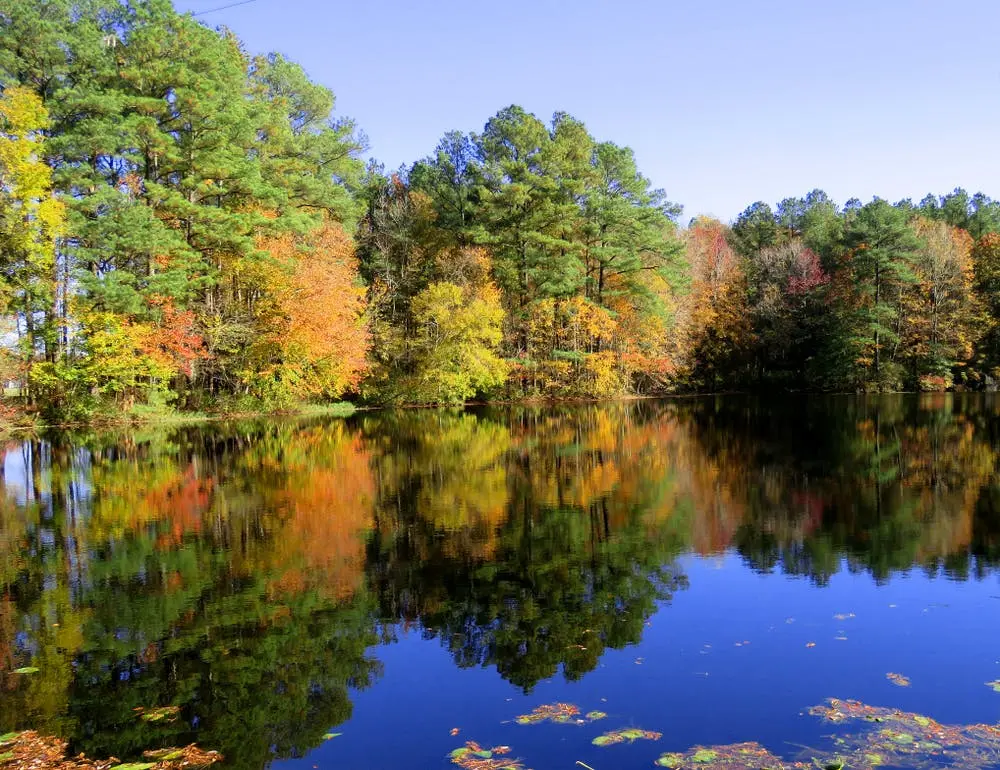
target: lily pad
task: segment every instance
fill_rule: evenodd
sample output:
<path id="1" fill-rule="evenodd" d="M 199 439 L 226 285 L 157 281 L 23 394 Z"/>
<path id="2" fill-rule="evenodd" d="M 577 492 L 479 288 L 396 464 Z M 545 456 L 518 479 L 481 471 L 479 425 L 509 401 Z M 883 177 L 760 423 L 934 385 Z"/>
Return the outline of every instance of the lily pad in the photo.
<path id="1" fill-rule="evenodd" d="M 669 768 L 681 768 L 685 761 L 684 755 L 680 753 L 664 753 L 657 759 L 655 763 L 657 766 Z"/>
<path id="2" fill-rule="evenodd" d="M 595 710 L 589 712 L 585 715 L 588 720 L 594 721 L 606 718 L 607 714 L 604 712 Z"/>
<path id="3" fill-rule="evenodd" d="M 718 757 L 718 753 L 709 749 L 703 749 L 696 751 L 692 758 L 693 761 L 700 764 L 704 764 L 714 762 Z"/>

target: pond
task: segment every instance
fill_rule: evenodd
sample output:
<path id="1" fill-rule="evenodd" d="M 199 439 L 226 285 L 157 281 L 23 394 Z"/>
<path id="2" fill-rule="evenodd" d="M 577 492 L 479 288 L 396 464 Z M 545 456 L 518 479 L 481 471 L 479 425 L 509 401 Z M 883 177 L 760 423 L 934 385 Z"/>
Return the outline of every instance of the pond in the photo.
<path id="1" fill-rule="evenodd" d="M 251 421 L 7 441 L 0 498 L 0 733 L 28 728 L 69 739 L 70 751 L 134 761 L 147 749 L 190 744 L 221 752 L 230 768 L 498 768 L 807 767 L 1000 767 L 1000 476 L 1000 400 L 986 394 L 881 397 L 700 398 L 556 407 L 366 412 L 347 420 Z"/>

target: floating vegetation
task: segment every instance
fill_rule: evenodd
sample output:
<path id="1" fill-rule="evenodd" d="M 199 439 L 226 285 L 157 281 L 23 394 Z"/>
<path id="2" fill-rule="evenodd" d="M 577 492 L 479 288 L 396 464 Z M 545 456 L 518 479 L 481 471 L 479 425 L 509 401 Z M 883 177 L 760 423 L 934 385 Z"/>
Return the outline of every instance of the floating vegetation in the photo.
<path id="1" fill-rule="evenodd" d="M 515 720 L 517 724 L 525 725 L 536 724 L 548 721 L 561 724 L 575 724 L 580 725 L 585 724 L 589 721 L 594 721 L 606 718 L 607 714 L 603 711 L 593 710 L 581 717 L 579 707 L 569 703 L 558 702 L 551 704 L 544 704 L 537 707 L 530 713 L 517 716 Z"/>
<path id="2" fill-rule="evenodd" d="M 166 706 L 153 708 L 136 707 L 133 711 L 144 721 L 152 723 L 163 722 L 171 722 L 175 721 L 180 711 L 179 706 Z"/>
<path id="3" fill-rule="evenodd" d="M 706 746 L 696 745 L 682 752 L 665 752 L 655 760 L 655 766 L 680 770 L 869 770 L 882 766 L 920 770 L 945 767 L 955 770 L 982 770 L 997 767 L 1000 756 L 1000 724 L 945 725 L 927 716 L 897 709 L 872 706 L 856 700 L 830 699 L 823 704 L 811 707 L 807 713 L 834 724 L 856 721 L 864 723 L 865 728 L 857 732 L 837 732 L 830 753 L 804 748 L 797 756 L 782 758 L 756 742 Z M 450 753 L 451 762 L 467 770 L 525 770 L 521 761 L 503 758 L 510 748 L 503 746 L 487 749 L 471 741 Z M 547 721 L 583 724 L 608 717 L 603 711 L 590 711 L 580 718 L 577 706 L 565 703 L 542 705 L 516 719 L 519 724 L 532 724 Z M 603 747 L 642 740 L 660 740 L 662 733 L 632 727 L 607 732 L 593 739 L 593 745 Z M 886 677 L 895 684 L 907 686 L 910 679 L 900 674 L 889 673 Z M 577 761 L 584 769 L 590 766 Z"/>
<path id="4" fill-rule="evenodd" d="M 330 740 L 334 738 L 338 737 L 342 735 L 342 733 L 336 732 L 326 732 L 323 737 L 324 740 Z"/>
<path id="5" fill-rule="evenodd" d="M 906 676 L 898 673 L 890 672 L 886 674 L 886 678 L 893 684 L 902 687 L 909 687 L 911 684 L 911 680 Z"/>
<path id="6" fill-rule="evenodd" d="M 994 680 L 985 684 L 992 688 L 996 692 L 1000 693 L 1000 679 Z"/>
<path id="7" fill-rule="evenodd" d="M 1000 754 L 1000 727 L 982 724 L 962 725 L 944 725 L 929 717 L 896 709 L 875 707 L 851 700 L 830 699 L 827 704 L 810 708 L 809 713 L 836 724 L 850 720 L 861 720 L 872 724 L 875 729 L 856 734 L 841 735 L 837 739 L 839 753 L 845 756 L 843 765 L 869 767 L 884 764 L 900 767 L 920 767 L 946 759 L 949 766 L 966 770 L 994 767 Z"/>
<path id="8" fill-rule="evenodd" d="M 802 762 L 786 762 L 755 742 L 740 743 L 707 747 L 696 746 L 684 752 L 663 753 L 655 762 L 657 766 L 681 770 L 742 770 L 764 768 L 771 770 L 804 770 L 809 766 Z"/>
<path id="9" fill-rule="evenodd" d="M 851 612 L 852 613 L 842 613 L 836 614 L 832 617 L 839 621 L 847 620 L 848 619 L 852 619 L 856 617 L 855 613 Z"/>
<path id="10" fill-rule="evenodd" d="M 449 756 L 452 763 L 467 770 L 523 770 L 524 766 L 519 760 L 514 760 L 503 757 L 510 752 L 510 746 L 499 746 L 486 749 L 474 741 L 468 741 L 465 745 L 452 751 Z"/>
<path id="11" fill-rule="evenodd" d="M 521 725 L 536 724 L 547 721 L 558 723 L 566 723 L 583 722 L 578 717 L 580 710 L 577 706 L 568 703 L 557 702 L 557 703 L 540 705 L 528 714 L 523 714 L 516 717 L 516 723 Z"/>
<path id="12" fill-rule="evenodd" d="M 89 759 L 82 754 L 71 759 L 66 756 L 67 742 L 57 738 L 42 736 L 32 730 L 18 733 L 10 733 L 0 736 L 0 768 L 30 768 L 34 770 L 194 770 L 207 767 L 223 760 L 222 754 L 212 751 L 204 751 L 193 745 L 182 748 L 169 748 L 144 752 L 144 761 L 123 763 L 114 756 L 104 760 Z"/>
<path id="13" fill-rule="evenodd" d="M 602 747 L 626 742 L 631 743 L 637 740 L 657 740 L 662 737 L 662 733 L 644 730 L 637 728 L 626 728 L 607 732 L 593 739 L 592 744 Z"/>

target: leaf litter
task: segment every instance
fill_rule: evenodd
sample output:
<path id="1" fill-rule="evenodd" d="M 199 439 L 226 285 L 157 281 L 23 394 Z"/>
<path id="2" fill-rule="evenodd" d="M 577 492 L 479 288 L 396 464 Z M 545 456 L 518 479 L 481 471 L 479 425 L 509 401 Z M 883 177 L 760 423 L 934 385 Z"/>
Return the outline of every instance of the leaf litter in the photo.
<path id="1" fill-rule="evenodd" d="M 88 758 L 82 754 L 72 758 L 66 756 L 68 742 L 61 739 L 41 735 L 34 730 L 0 735 L 0 769 L 29 768 L 33 770 L 194 770 L 207 767 L 221 761 L 223 757 L 218 752 L 202 750 L 193 744 L 183 748 L 169 748 L 144 752 L 142 762 L 123 762 L 114 757 L 99 760 Z"/>

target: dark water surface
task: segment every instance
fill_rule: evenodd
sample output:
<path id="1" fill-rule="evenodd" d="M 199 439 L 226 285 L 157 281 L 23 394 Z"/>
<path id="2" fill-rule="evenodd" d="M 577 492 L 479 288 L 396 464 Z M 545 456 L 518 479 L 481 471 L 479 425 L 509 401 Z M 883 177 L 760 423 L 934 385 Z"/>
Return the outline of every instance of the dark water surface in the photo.
<path id="1" fill-rule="evenodd" d="M 471 739 L 486 748 L 503 745 L 527 768 L 651 768 L 662 753 L 753 740 L 788 762 L 855 751 L 852 735 L 896 722 L 830 723 L 806 711 L 833 696 L 920 714 L 947 725 L 1000 722 L 1000 694 L 985 684 L 1000 679 L 1000 401 L 990 396 L 935 395 L 874 398 L 791 397 L 771 402 L 734 397 L 555 408 L 375 412 L 332 422 L 265 421 L 57 437 L 6 444 L 0 508 L 0 733 L 30 727 L 67 737 L 73 751 L 134 760 L 147 748 L 192 743 L 223 752 L 232 768 L 454 768 L 448 754 Z M 897 732 L 886 734 L 848 762 L 907 766 L 992 766 L 1000 755 Z M 517 716 L 558 701 L 581 708 L 569 723 L 517 724 Z M 620 727 L 656 731 L 661 737 L 596 747 L 592 739 Z M 176 717 L 148 723 L 135 710 L 178 705 Z M 894 685 L 886 673 L 905 675 L 910 686 Z"/>

